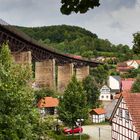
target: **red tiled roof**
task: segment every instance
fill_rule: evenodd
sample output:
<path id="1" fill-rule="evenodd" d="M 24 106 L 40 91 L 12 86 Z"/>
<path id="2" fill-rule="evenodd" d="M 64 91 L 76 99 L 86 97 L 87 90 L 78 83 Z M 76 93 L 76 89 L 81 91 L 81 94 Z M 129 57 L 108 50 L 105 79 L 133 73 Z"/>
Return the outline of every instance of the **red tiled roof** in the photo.
<path id="1" fill-rule="evenodd" d="M 97 109 L 93 109 L 90 111 L 90 115 L 91 114 L 95 113 L 99 115 L 104 114 L 106 113 L 105 109 L 101 108 L 95 108 Z"/>
<path id="2" fill-rule="evenodd" d="M 39 108 L 48 107 L 57 107 L 59 103 L 59 100 L 57 98 L 49 97 L 45 97 L 41 99 L 40 100 L 37 105 Z"/>
<path id="3" fill-rule="evenodd" d="M 127 71 L 133 69 L 135 68 L 132 66 L 123 67 L 117 66 L 117 71 Z"/>
<path id="4" fill-rule="evenodd" d="M 78 55 L 68 54 L 66 54 L 67 56 L 72 57 L 78 59 L 82 59 L 82 56 Z"/>
<path id="5" fill-rule="evenodd" d="M 119 63 L 118 62 L 117 67 L 127 67 L 127 63 L 125 62 L 121 62 L 123 63 Z"/>
<path id="6" fill-rule="evenodd" d="M 136 128 L 136 130 L 139 136 L 140 136 L 140 93 L 134 93 L 126 94 L 126 93 L 121 95 L 123 96 L 125 103 L 126 101 L 126 104 L 130 113 L 132 117 L 132 121 L 134 125 Z"/>
<path id="7" fill-rule="evenodd" d="M 122 87 L 122 91 L 130 91 L 135 80 L 136 79 L 130 78 L 126 79 L 122 79 L 121 82 Z"/>
<path id="8" fill-rule="evenodd" d="M 140 64 L 140 60 L 134 60 L 139 64 Z"/>

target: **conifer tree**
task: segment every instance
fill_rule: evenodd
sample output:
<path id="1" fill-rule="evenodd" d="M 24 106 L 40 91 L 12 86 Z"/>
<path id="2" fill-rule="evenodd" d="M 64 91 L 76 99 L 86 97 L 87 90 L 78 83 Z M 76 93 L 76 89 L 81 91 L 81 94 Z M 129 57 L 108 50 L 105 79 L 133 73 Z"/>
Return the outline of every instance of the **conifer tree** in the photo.
<path id="1" fill-rule="evenodd" d="M 72 79 L 64 93 L 63 97 L 60 101 L 59 108 L 58 107 L 59 113 L 59 119 L 61 120 L 67 125 L 73 128 L 73 127 L 75 124 L 78 118 L 79 119 L 84 119 L 84 121 L 87 117 L 88 113 L 87 108 L 86 97 L 81 83 L 77 81 L 78 80 L 74 77 L 72 77 Z"/>

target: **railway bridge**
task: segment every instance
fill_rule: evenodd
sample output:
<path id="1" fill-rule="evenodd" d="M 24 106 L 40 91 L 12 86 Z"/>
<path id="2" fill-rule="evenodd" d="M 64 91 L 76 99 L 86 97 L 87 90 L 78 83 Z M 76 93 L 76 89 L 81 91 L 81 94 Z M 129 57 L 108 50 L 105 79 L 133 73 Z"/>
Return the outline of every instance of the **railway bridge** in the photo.
<path id="1" fill-rule="evenodd" d="M 0 24 L 0 45 L 5 42 L 8 41 L 8 43 L 14 59 L 16 63 L 30 64 L 34 64 L 35 66 L 35 83 L 40 86 L 43 87 L 48 87 L 53 89 L 57 89 L 59 91 L 64 91 L 64 90 L 68 84 L 71 79 L 71 78 L 74 73 L 79 81 L 80 81 L 89 75 L 89 67 L 95 67 L 100 64 L 99 63 L 94 61 L 92 61 L 85 59 L 76 57 L 72 55 L 69 55 L 61 53 L 38 42 L 13 26 L 6 24 Z"/>

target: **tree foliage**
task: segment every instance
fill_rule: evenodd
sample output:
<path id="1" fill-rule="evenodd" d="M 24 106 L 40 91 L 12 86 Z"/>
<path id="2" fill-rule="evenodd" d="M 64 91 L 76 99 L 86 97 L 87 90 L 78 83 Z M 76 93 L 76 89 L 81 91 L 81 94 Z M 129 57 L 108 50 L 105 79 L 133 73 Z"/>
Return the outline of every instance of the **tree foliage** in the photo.
<path id="1" fill-rule="evenodd" d="M 73 127 L 75 124 L 78 118 L 79 119 L 86 119 L 88 114 L 86 103 L 86 98 L 83 87 L 82 87 L 81 83 L 77 81 L 75 77 L 73 77 L 67 88 L 64 93 L 63 97 L 60 101 L 59 108 L 58 107 L 59 114 L 60 121 L 61 120 L 67 125 Z"/>
<path id="2" fill-rule="evenodd" d="M 134 34 L 133 33 L 134 40 L 133 41 L 134 45 L 133 46 L 133 50 L 135 54 L 140 54 L 140 33 L 138 32 Z"/>
<path id="3" fill-rule="evenodd" d="M 0 139 L 3 140 L 11 140 L 32 139 L 37 139 L 36 131 L 38 119 L 38 114 L 34 106 L 33 107 L 33 102 L 34 96 L 32 91 L 28 84 L 31 79 L 31 75 L 30 66 L 26 65 L 26 66 L 14 64 L 11 57 L 10 52 L 10 51 L 7 44 L 3 44 L 0 50 Z"/>
<path id="4" fill-rule="evenodd" d="M 107 80 L 109 73 L 108 65 L 101 65 L 97 66 L 97 67 L 92 69 L 91 71 L 91 75 L 93 76 L 95 80 L 98 84 L 99 88 L 103 83 L 104 85 L 107 81 Z"/>
<path id="5" fill-rule="evenodd" d="M 57 25 L 59 26 L 37 27 L 31 28 L 19 27 L 20 29 L 35 39 L 45 44 L 50 47 L 54 48 L 61 52 L 66 53 L 80 55 L 84 57 L 91 58 L 95 58 L 99 56 L 110 57 L 116 57 L 121 61 L 127 60 L 132 58 L 133 51 L 128 47 L 130 46 L 120 44 L 118 45 L 113 45 L 109 40 L 105 39 L 101 39 L 95 34 L 80 27 L 75 26 L 61 25 Z"/>
<path id="6" fill-rule="evenodd" d="M 132 90 L 133 93 L 139 93 L 140 91 L 140 75 L 138 75 L 136 80 L 133 85 L 131 90 Z"/>
<path id="7" fill-rule="evenodd" d="M 140 68 L 136 68 L 138 69 L 132 69 L 127 72 L 129 73 L 125 73 L 121 75 L 123 78 L 136 78 L 139 74 L 140 76 Z"/>
<path id="8" fill-rule="evenodd" d="M 48 96 L 52 96 L 51 97 L 55 95 L 55 91 L 52 90 L 47 88 L 42 88 L 44 89 L 36 90 L 35 93 L 35 104 L 37 104 L 40 99 Z"/>
<path id="9" fill-rule="evenodd" d="M 90 76 L 86 77 L 83 81 L 83 85 L 85 92 L 87 100 L 87 103 L 90 108 L 94 108 L 99 107 L 98 98 L 99 100 L 99 93 L 98 86 L 95 80 L 92 76 Z"/>
<path id="10" fill-rule="evenodd" d="M 71 14 L 71 12 L 73 12 L 78 13 L 78 12 L 82 13 L 86 13 L 89 9 L 93 9 L 94 7 L 98 7 L 100 5 L 99 0 L 61 0 L 62 6 L 61 5 L 61 10 L 62 14 L 66 14 L 67 15 Z"/>

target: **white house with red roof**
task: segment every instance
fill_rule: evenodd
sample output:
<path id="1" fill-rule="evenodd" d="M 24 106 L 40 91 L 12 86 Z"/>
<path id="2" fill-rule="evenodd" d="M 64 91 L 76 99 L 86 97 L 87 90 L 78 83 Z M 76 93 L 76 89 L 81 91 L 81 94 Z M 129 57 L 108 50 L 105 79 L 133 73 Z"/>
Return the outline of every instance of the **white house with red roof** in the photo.
<path id="1" fill-rule="evenodd" d="M 131 91 L 131 89 L 133 85 L 133 83 L 134 83 L 136 79 L 132 78 L 129 78 L 125 79 L 121 79 L 121 91 Z"/>
<path id="2" fill-rule="evenodd" d="M 92 119 L 92 122 L 95 123 L 99 123 L 105 121 L 105 115 L 106 111 L 102 108 L 95 108 L 97 109 L 93 109 L 89 112 Z"/>
<path id="3" fill-rule="evenodd" d="M 116 105 L 110 118 L 110 120 L 112 124 L 112 140 L 140 140 L 140 93 L 132 93 L 124 92 L 126 93 L 122 93 Z"/>
<path id="4" fill-rule="evenodd" d="M 40 112 L 43 116 L 44 115 L 48 114 L 53 115 L 57 113 L 56 106 L 57 108 L 59 104 L 59 100 L 57 98 L 49 97 L 45 97 L 41 99 L 40 99 L 37 105 L 40 110 Z"/>
<path id="5" fill-rule="evenodd" d="M 130 60 L 125 62 L 128 64 L 126 65 L 134 67 L 136 70 L 138 68 L 140 64 L 140 60 Z"/>
<path id="6" fill-rule="evenodd" d="M 120 63 L 118 63 L 117 66 L 116 70 L 121 73 L 125 73 L 129 71 L 129 70 L 136 69 L 140 66 L 140 60 L 130 60 Z"/>

